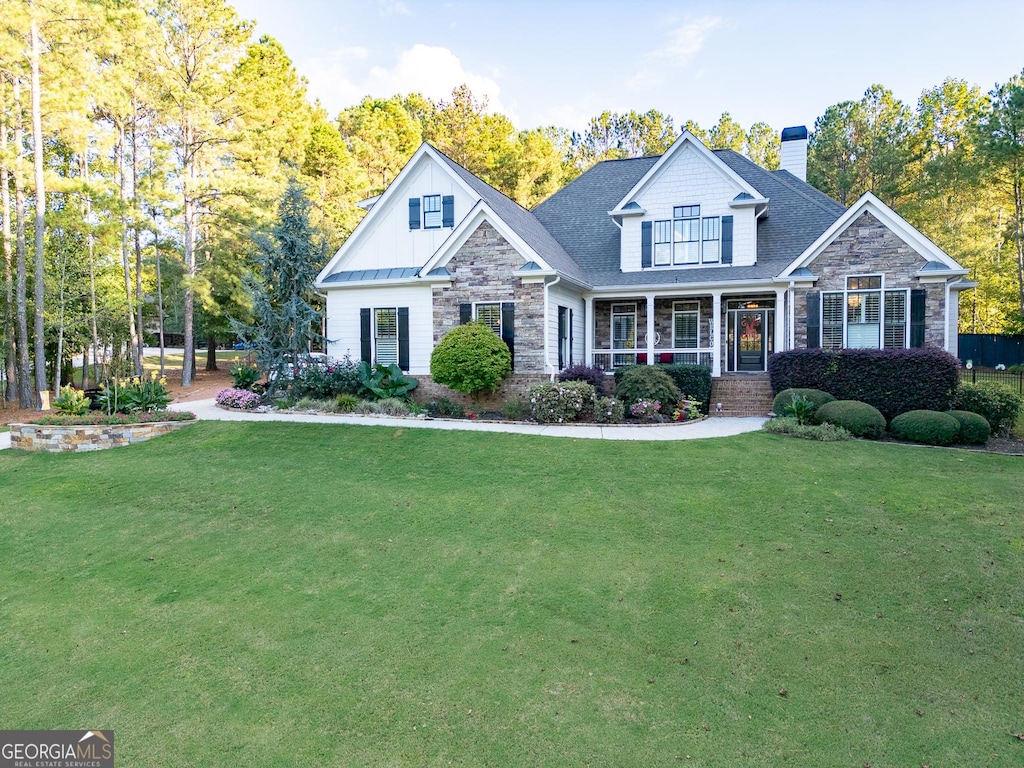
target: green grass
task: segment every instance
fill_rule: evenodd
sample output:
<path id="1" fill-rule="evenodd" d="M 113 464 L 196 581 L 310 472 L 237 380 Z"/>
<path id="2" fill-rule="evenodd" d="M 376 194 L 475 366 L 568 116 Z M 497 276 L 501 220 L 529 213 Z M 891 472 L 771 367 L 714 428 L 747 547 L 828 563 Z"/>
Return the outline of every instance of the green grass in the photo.
<path id="1" fill-rule="evenodd" d="M 761 434 L 709 441 L 640 444 L 346 426 L 201 423 L 148 443 L 98 454 L 56 455 L 0 452 L 0 722 L 6 728 L 115 728 L 119 765 L 546 766 L 1020 766 L 1024 756 L 1024 661 L 1024 468 L 1019 458 L 861 442 L 820 444 Z"/>
<path id="2" fill-rule="evenodd" d="M 236 360 L 245 361 L 250 355 L 250 351 L 226 350 L 216 350 L 216 358 L 219 363 L 230 363 Z M 180 369 L 182 365 L 183 355 L 179 354 L 165 354 L 165 367 Z M 159 354 L 149 355 L 143 358 L 145 370 L 159 370 Z M 205 350 L 196 350 L 196 364 L 199 370 L 203 370 L 206 364 L 207 354 Z"/>

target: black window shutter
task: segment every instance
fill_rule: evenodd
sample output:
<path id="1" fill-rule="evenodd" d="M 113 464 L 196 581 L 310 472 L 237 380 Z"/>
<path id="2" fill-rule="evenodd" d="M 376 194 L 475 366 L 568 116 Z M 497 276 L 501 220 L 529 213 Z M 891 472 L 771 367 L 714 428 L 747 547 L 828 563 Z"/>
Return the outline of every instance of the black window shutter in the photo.
<path id="1" fill-rule="evenodd" d="M 371 323 L 371 310 L 363 307 L 360 311 L 360 330 L 361 360 L 367 363 L 372 363 L 372 346 Z"/>
<path id="2" fill-rule="evenodd" d="M 816 292 L 808 292 L 806 299 L 807 309 L 806 328 L 807 326 L 807 348 L 819 348 L 821 345 L 821 321 L 820 303 L 821 293 Z"/>
<path id="3" fill-rule="evenodd" d="M 409 226 L 410 230 L 415 229 L 419 229 L 421 225 L 420 209 L 421 203 L 420 198 L 409 198 Z"/>
<path id="4" fill-rule="evenodd" d="M 573 312 L 570 308 L 567 313 L 568 317 L 567 321 L 568 323 L 568 364 L 569 366 L 573 365 Z"/>
<path id="5" fill-rule="evenodd" d="M 726 264 L 732 264 L 733 258 L 733 215 L 722 216 L 721 223 L 721 263 Z"/>
<path id="6" fill-rule="evenodd" d="M 398 363 L 400 368 L 404 371 L 408 371 L 410 366 L 409 317 L 409 307 L 400 307 L 397 309 L 398 341 Z"/>
<path id="7" fill-rule="evenodd" d="M 568 308 L 560 306 L 558 308 L 558 365 L 559 371 L 565 367 L 563 339 L 567 339 L 567 318 Z"/>
<path id="8" fill-rule="evenodd" d="M 514 341 L 515 337 L 514 332 L 514 303 L 510 302 L 502 302 L 501 307 L 501 315 L 502 339 L 508 347 L 512 360 L 512 367 L 514 371 Z"/>
<path id="9" fill-rule="evenodd" d="M 472 320 L 472 303 L 459 303 L 460 324 L 466 324 Z"/>
<path id="10" fill-rule="evenodd" d="M 442 227 L 454 227 L 454 196 L 442 196 Z"/>
<path id="11" fill-rule="evenodd" d="M 645 221 L 641 223 L 642 246 L 642 268 L 648 268 L 653 266 L 653 223 L 650 221 Z"/>
<path id="12" fill-rule="evenodd" d="M 926 309 L 926 299 L 927 291 L 924 289 L 915 289 L 911 291 L 910 313 L 911 317 L 910 324 L 910 347 L 923 347 L 925 343 Z"/>

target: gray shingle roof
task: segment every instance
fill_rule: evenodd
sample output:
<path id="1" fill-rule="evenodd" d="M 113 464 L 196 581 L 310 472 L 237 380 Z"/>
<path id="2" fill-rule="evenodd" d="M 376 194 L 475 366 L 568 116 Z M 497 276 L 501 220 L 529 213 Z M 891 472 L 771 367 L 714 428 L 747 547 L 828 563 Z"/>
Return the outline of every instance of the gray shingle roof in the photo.
<path id="1" fill-rule="evenodd" d="M 579 264 L 572 258 L 532 212 L 527 210 L 465 169 L 439 151 L 437 152 L 449 165 L 493 210 L 512 229 L 548 264 L 560 273 L 581 282 L 588 282 Z"/>
<path id="2" fill-rule="evenodd" d="M 801 253 L 846 210 L 838 203 L 786 171 L 768 172 L 732 150 L 715 150 L 716 156 L 770 201 L 769 214 L 758 222 L 757 264 L 750 266 L 720 266 L 691 269 L 649 270 L 623 273 L 620 269 L 620 232 L 608 214 L 659 159 L 654 157 L 606 161 L 597 164 L 533 210 L 536 217 L 580 266 L 590 286 L 600 287 L 761 279 L 774 277 Z"/>

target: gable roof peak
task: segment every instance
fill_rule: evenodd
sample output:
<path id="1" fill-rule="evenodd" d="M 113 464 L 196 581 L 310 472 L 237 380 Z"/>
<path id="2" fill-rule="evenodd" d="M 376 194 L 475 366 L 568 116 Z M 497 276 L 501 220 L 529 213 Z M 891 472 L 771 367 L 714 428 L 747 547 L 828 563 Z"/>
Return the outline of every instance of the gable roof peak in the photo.
<path id="1" fill-rule="evenodd" d="M 741 192 L 745 192 L 756 198 L 764 198 L 762 194 L 720 158 L 717 153 L 709 148 L 688 130 L 684 130 L 664 154 L 660 156 L 647 172 L 619 202 L 610 214 L 615 216 L 658 176 L 674 157 L 686 147 L 691 147 L 701 155 L 712 167 L 738 187 Z"/>

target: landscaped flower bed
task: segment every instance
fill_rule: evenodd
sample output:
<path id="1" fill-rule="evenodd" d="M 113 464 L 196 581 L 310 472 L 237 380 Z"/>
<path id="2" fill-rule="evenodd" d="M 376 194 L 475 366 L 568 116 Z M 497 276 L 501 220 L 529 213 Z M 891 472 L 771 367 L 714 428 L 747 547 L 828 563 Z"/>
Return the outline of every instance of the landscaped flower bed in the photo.
<path id="1" fill-rule="evenodd" d="M 42 414 L 29 421 L 10 425 L 12 447 L 30 451 L 53 452 L 78 452 L 100 450 L 146 441 L 162 434 L 176 430 L 195 421 L 195 415 L 187 412 L 172 412 L 165 411 L 128 414 L 106 414 L 94 412 L 80 415 L 66 414 Z"/>

